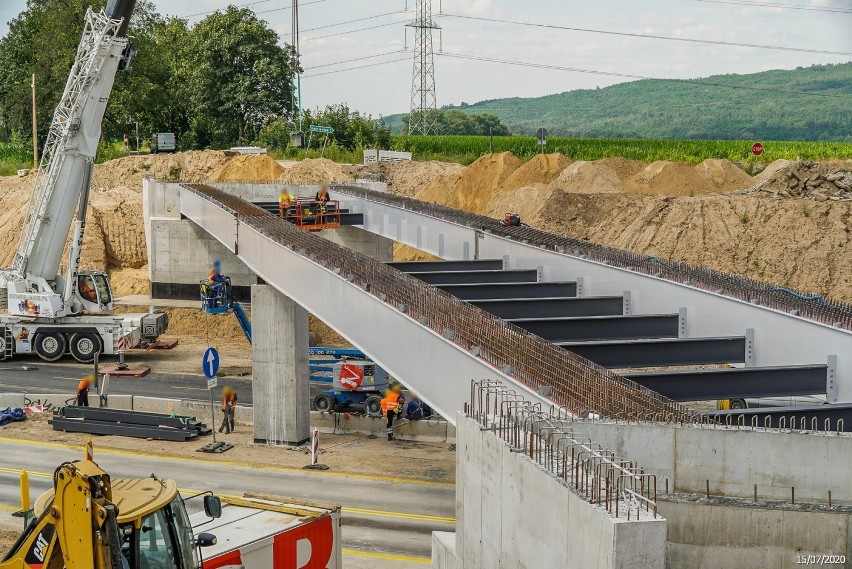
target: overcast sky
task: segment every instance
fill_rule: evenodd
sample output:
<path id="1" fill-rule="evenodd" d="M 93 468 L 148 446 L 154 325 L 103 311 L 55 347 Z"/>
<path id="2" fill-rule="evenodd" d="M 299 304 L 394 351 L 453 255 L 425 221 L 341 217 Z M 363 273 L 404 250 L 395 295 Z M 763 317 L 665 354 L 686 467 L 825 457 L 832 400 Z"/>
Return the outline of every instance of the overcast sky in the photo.
<path id="1" fill-rule="evenodd" d="M 449 16 L 463 15 L 600 30 L 779 46 L 848 53 L 852 52 L 852 0 L 606 0 L 584 1 L 558 0 L 442 0 L 443 16 L 439 15 L 439 0 L 432 1 L 435 20 L 442 28 L 442 48 L 447 53 L 654 77 L 687 78 L 850 61 L 850 56 L 688 43 L 478 21 Z M 300 0 L 301 53 L 305 74 L 302 82 L 304 106 L 311 108 L 344 101 L 353 108 L 379 116 L 409 110 L 413 35 L 408 30 L 408 53 L 392 53 L 406 48 L 404 23 L 412 20 L 415 0 L 400 0 Z M 530 97 L 618 83 L 625 78 L 470 61 L 435 55 L 438 105 L 516 96 Z M 290 42 L 291 17 L 290 0 L 154 0 L 159 12 L 198 21 L 204 16 L 191 15 L 228 6 L 248 4 L 279 33 L 283 42 Z M 0 0 L 0 33 L 6 34 L 6 22 L 24 8 L 26 0 Z M 838 12 L 742 5 L 761 2 L 779 5 L 846 10 Z M 380 57 L 336 65 L 329 64 L 376 55 Z M 350 68 L 394 60 L 400 61 L 358 69 Z M 436 33 L 435 44 L 436 55 L 440 46 Z M 347 70 L 333 74 L 315 75 L 337 70 Z"/>

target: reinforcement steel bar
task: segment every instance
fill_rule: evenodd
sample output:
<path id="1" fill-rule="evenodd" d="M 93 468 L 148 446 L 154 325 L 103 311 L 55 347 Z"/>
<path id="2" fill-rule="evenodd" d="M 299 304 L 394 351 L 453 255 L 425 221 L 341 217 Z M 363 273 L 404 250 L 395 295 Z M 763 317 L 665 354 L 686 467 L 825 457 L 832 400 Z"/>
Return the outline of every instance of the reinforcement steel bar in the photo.
<path id="1" fill-rule="evenodd" d="M 718 422 L 726 425 L 765 428 L 775 428 L 796 430 L 852 432 L 852 403 L 837 403 L 806 406 L 799 406 L 721 411 L 713 411 L 706 414 Z"/>
<path id="2" fill-rule="evenodd" d="M 537 282 L 535 283 L 507 283 L 483 284 L 437 285 L 441 290 L 462 300 L 471 300 L 537 298 L 566 297 L 577 296 L 577 284 L 573 282 Z"/>
<path id="3" fill-rule="evenodd" d="M 491 260 L 457 261 L 420 261 L 398 262 L 387 263 L 388 265 L 400 271 L 408 273 L 443 272 L 452 271 L 491 270 L 500 270 L 504 269 L 503 260 L 497 259 Z"/>
<path id="4" fill-rule="evenodd" d="M 194 184 L 182 184 L 181 212 L 201 225 L 227 247 L 241 255 L 244 247 L 250 251 L 264 243 L 272 243 L 324 270 L 329 282 L 314 284 L 330 292 L 341 293 L 345 282 L 347 296 L 353 286 L 404 316 L 409 323 L 415 323 L 509 377 L 516 384 L 551 401 L 568 412 L 580 414 L 591 410 L 602 416 L 628 418 L 660 416 L 670 420 L 687 420 L 691 414 L 678 404 L 555 346 L 415 278 L 368 257 L 301 230 L 254 205 L 212 187 Z M 258 262 L 272 262 L 268 256 L 257 255 L 257 262 L 250 266 L 262 277 L 263 267 Z M 224 216 L 231 216 L 235 225 L 221 225 Z M 276 278 L 288 274 L 276 269 Z M 324 302 L 334 301 L 324 296 Z M 454 409 L 444 409 L 449 415 Z M 555 296 L 569 296 L 558 292 Z"/>
<path id="5" fill-rule="evenodd" d="M 494 315 L 504 319 L 595 316 L 622 315 L 624 308 L 623 297 L 573 297 L 526 299 L 509 299 L 475 300 L 470 303 Z"/>
<path id="6" fill-rule="evenodd" d="M 562 318 L 530 318 L 508 320 L 513 324 L 534 334 L 552 342 L 650 338 L 678 337 L 679 330 L 679 315 L 633 315 Z"/>
<path id="7" fill-rule="evenodd" d="M 826 394 L 827 388 L 827 365 L 813 365 L 808 366 L 757 368 L 757 367 L 633 373 L 622 374 L 643 386 L 658 392 L 676 401 L 690 401 L 791 396 Z"/>
<path id="8" fill-rule="evenodd" d="M 725 338 L 692 338 L 582 342 L 558 342 L 558 346 L 607 368 L 627 368 L 722 364 L 723 363 L 744 363 L 746 358 L 746 337 L 727 337 Z"/>
<path id="9" fill-rule="evenodd" d="M 852 303 L 829 301 L 817 295 L 802 294 L 777 285 L 761 283 L 739 275 L 730 275 L 708 268 L 691 266 L 684 263 L 663 261 L 659 258 L 552 234 L 526 226 L 513 227 L 501 225 L 499 220 L 423 201 L 352 186 L 335 186 L 335 192 L 448 221 L 468 228 L 548 250 L 565 253 L 578 257 L 684 284 L 751 303 L 798 315 L 819 322 L 848 329 L 852 328 Z"/>
<path id="10" fill-rule="evenodd" d="M 477 270 L 475 271 L 449 271 L 439 272 L 407 273 L 425 282 L 436 286 L 466 284 L 489 284 L 512 283 L 534 283 L 538 281 L 538 274 L 536 270 Z"/>

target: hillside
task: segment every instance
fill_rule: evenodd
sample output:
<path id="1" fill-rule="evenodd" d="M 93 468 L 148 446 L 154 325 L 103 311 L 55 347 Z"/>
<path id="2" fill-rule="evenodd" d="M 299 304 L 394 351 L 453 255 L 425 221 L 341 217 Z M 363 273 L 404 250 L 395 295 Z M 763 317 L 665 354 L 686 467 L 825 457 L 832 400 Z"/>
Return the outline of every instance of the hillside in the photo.
<path id="1" fill-rule="evenodd" d="M 685 81 L 663 80 L 641 80 L 593 90 L 578 90 L 535 98 L 514 98 L 490 100 L 453 107 L 468 113 L 489 113 L 495 115 L 516 134 L 532 134 L 540 127 L 546 127 L 552 136 L 581 137 L 692 139 L 740 139 L 852 141 L 852 62 L 834 65 L 821 65 L 791 70 L 776 70 L 744 75 L 729 74 Z M 400 114 L 384 118 L 396 133 L 401 126 Z M 780 91 L 812 92 L 830 96 L 806 96 Z"/>

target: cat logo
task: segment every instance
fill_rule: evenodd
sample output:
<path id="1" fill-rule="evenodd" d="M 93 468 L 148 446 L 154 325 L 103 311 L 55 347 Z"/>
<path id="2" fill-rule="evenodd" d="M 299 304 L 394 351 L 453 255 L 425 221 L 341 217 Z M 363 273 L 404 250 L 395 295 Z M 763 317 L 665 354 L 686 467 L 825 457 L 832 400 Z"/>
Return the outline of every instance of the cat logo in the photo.
<path id="1" fill-rule="evenodd" d="M 44 527 L 36 539 L 32 547 L 26 556 L 25 562 L 30 569 L 40 569 L 43 567 L 50 544 L 56 528 L 52 524 Z"/>

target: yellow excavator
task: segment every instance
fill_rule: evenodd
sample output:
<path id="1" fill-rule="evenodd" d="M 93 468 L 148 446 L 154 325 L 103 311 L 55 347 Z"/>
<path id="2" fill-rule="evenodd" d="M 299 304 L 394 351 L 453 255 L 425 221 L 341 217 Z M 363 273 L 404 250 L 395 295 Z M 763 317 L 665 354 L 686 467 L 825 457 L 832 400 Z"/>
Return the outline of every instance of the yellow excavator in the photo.
<path id="1" fill-rule="evenodd" d="M 118 480 L 113 483 L 107 473 L 90 460 L 62 463 L 53 474 L 54 488 L 41 495 L 32 508 L 28 509 L 29 491 L 26 477 L 22 477 L 22 506 L 26 521 L 25 530 L 0 563 L 0 569 L 198 569 L 202 566 L 198 548 L 217 544 L 215 536 L 206 532 L 194 537 L 184 502 L 174 481 L 155 478 Z M 204 510 L 209 518 L 221 517 L 221 500 L 216 496 L 204 494 Z"/>

